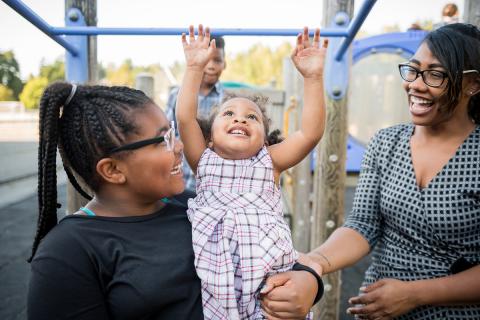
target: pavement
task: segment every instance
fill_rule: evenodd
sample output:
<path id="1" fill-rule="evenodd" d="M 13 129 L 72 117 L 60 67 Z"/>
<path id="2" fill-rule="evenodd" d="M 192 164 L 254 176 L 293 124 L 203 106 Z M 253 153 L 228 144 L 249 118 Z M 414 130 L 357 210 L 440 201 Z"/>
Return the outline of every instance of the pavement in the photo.
<path id="1" fill-rule="evenodd" d="M 4 199 L 15 199 L 15 201 L 0 201 L 0 320 L 21 320 L 26 319 L 26 297 L 28 289 L 29 272 L 29 265 L 26 261 L 30 255 L 33 238 L 35 233 L 38 207 L 35 191 L 37 180 L 31 177 L 21 183 L 21 187 L 13 188 L 10 184 L 10 188 L 0 189 L 0 196 Z M 340 320 L 353 319 L 345 313 L 348 298 L 356 294 L 363 278 L 363 274 L 369 262 L 368 256 L 355 266 L 345 269 L 342 273 L 342 284 Z M 60 175 L 60 184 L 58 190 L 58 201 L 66 208 L 66 186 L 63 182 L 64 178 Z M 345 197 L 345 212 L 350 212 L 353 199 L 354 188 L 348 186 Z M 65 213 L 62 207 L 59 211 L 59 217 Z"/>

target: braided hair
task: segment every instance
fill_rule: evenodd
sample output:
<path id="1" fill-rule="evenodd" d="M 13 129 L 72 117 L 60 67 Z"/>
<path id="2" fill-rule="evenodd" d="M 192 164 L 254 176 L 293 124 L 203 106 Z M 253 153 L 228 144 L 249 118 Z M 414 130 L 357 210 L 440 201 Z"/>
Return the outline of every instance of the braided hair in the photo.
<path id="1" fill-rule="evenodd" d="M 264 131 L 266 139 L 266 143 L 269 145 L 277 144 L 285 139 L 281 136 L 281 131 L 277 129 L 271 132 L 270 133 L 270 129 L 271 119 L 267 115 L 266 106 L 268 102 L 268 97 L 261 95 L 245 95 L 233 93 L 227 93 L 223 98 L 220 104 L 214 107 L 211 111 L 208 119 L 197 119 L 201 129 L 204 137 L 207 141 L 211 140 L 211 129 L 214 121 L 220 109 L 220 106 L 227 101 L 236 98 L 244 98 L 249 100 L 256 104 L 260 109 L 264 126 Z"/>
<path id="2" fill-rule="evenodd" d="M 153 103 L 143 92 L 126 87 L 88 86 L 78 86 L 74 92 L 70 83 L 58 82 L 47 87 L 43 94 L 40 102 L 39 123 L 38 178 L 38 191 L 39 215 L 36 234 L 32 249 L 32 254 L 28 261 L 31 262 L 41 240 L 57 223 L 57 195 L 56 152 L 58 147 L 67 176 L 75 189 L 87 199 L 92 199 L 80 186 L 76 179 L 75 174 L 82 178 L 93 191 L 97 191 L 101 181 L 96 171 L 96 163 L 108 154 L 110 150 L 125 143 L 129 136 L 139 132 L 132 117 L 133 113 Z M 73 92 L 73 97 L 66 103 L 67 98 Z"/>
<path id="3" fill-rule="evenodd" d="M 480 72 L 480 31 L 475 25 L 460 23 L 446 25 L 428 34 L 424 40 L 432 53 L 446 69 L 449 81 L 448 81 L 445 93 L 448 97 L 447 107 L 447 111 L 451 113 L 457 105 L 461 96 L 462 89 L 463 71 L 472 69 Z M 480 124 L 480 94 L 470 97 L 468 108 L 468 113 L 470 117 L 476 124 Z"/>

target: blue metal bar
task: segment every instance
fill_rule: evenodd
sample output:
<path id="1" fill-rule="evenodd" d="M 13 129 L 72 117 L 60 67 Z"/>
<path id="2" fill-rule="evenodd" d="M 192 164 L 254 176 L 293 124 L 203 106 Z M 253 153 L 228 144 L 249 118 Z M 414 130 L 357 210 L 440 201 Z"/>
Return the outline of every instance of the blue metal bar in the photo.
<path id="1" fill-rule="evenodd" d="M 53 34 L 51 30 L 52 29 L 50 25 L 22 2 L 17 0 L 3 0 L 6 4 L 21 15 L 39 29 L 63 47 L 68 51 L 74 56 L 78 56 L 78 50 L 72 45 L 62 37 Z"/>
<path id="2" fill-rule="evenodd" d="M 72 36 L 66 36 L 66 40 L 71 44 L 78 48 L 78 56 L 73 56 L 68 50 L 65 55 L 65 74 L 66 78 L 69 82 L 80 83 L 86 83 L 89 78 L 88 53 L 88 36 Z M 85 18 L 81 11 L 77 8 L 70 8 L 65 15 L 65 25 L 69 27 L 75 27 L 86 26 Z M 77 17 L 73 19 L 70 17 Z"/>
<path id="3" fill-rule="evenodd" d="M 189 31 L 185 28 L 110 28 L 86 27 L 52 27 L 22 2 L 19 0 L 2 0 L 8 5 L 63 47 L 74 56 L 78 56 L 78 50 L 65 39 L 58 35 L 178 35 Z M 359 12 L 346 31 L 343 29 L 322 29 L 322 36 L 331 37 L 345 37 L 339 47 L 335 60 L 340 61 L 370 11 L 376 2 L 376 0 L 365 0 L 365 1 Z M 295 36 L 303 30 L 297 29 L 212 29 L 212 35 L 251 36 Z M 313 36 L 313 29 L 311 33 Z"/>
<path id="4" fill-rule="evenodd" d="M 180 35 L 183 33 L 188 33 L 188 28 L 123 28 L 89 27 L 51 27 L 52 34 L 59 35 Z M 245 36 L 296 36 L 304 30 L 302 29 L 246 29 L 236 28 L 232 29 L 224 28 L 211 28 L 212 35 Z M 321 29 L 321 35 L 328 37 L 344 37 L 348 35 L 347 30 L 339 30 L 324 28 L 326 29 Z M 314 30 L 310 30 L 313 37 Z"/>
<path id="5" fill-rule="evenodd" d="M 348 35 L 345 37 L 340 45 L 335 57 L 335 61 L 340 61 L 360 28 L 364 21 L 375 4 L 377 0 L 365 0 L 362 7 L 361 7 L 359 12 L 356 17 L 355 16 L 349 26 L 347 31 Z"/>

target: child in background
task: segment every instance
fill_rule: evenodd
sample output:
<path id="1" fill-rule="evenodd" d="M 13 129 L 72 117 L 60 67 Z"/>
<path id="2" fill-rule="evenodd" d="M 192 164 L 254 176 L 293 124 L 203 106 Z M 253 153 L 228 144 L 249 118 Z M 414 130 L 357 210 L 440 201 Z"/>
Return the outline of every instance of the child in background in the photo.
<path id="1" fill-rule="evenodd" d="M 202 283 L 202 298 L 205 319 L 263 319 L 258 298 L 262 284 L 267 275 L 290 270 L 298 258 L 298 254 L 293 248 L 290 231 L 283 218 L 279 178 L 281 172 L 297 164 L 316 146 L 323 134 L 325 125 L 325 110 L 323 82 L 323 71 L 327 41 L 320 47 L 320 30 L 316 29 L 312 45 L 310 41 L 307 27 L 299 36 L 291 59 L 304 78 L 304 103 L 301 128 L 283 141 L 272 145 L 268 145 L 268 120 L 265 115 L 265 107 L 259 100 L 246 97 L 227 97 L 211 116 L 210 135 L 205 139 L 197 119 L 197 97 L 204 69 L 215 49 L 215 41 L 210 41 L 210 31 L 199 25 L 197 39 L 192 25 L 189 29 L 189 40 L 183 33 L 182 41 L 187 64 L 183 82 L 177 101 L 177 121 L 181 138 L 184 144 L 184 154 L 197 179 L 196 189 L 197 198 L 189 200 L 188 216 L 192 224 L 193 247 L 195 254 L 195 266 Z"/>

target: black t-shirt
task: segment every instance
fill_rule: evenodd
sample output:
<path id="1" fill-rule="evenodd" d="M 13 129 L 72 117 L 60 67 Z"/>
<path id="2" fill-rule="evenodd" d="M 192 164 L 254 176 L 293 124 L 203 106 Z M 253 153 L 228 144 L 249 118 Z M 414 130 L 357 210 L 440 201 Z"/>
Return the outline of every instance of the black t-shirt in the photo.
<path id="1" fill-rule="evenodd" d="M 160 211 L 146 216 L 113 218 L 109 217 L 71 216 L 65 217 L 42 241 L 31 265 L 32 270 L 28 297 L 28 319 L 116 319 L 203 319 L 200 284 L 194 268 L 194 257 L 191 240 L 191 227 L 184 208 L 169 204 Z"/>

